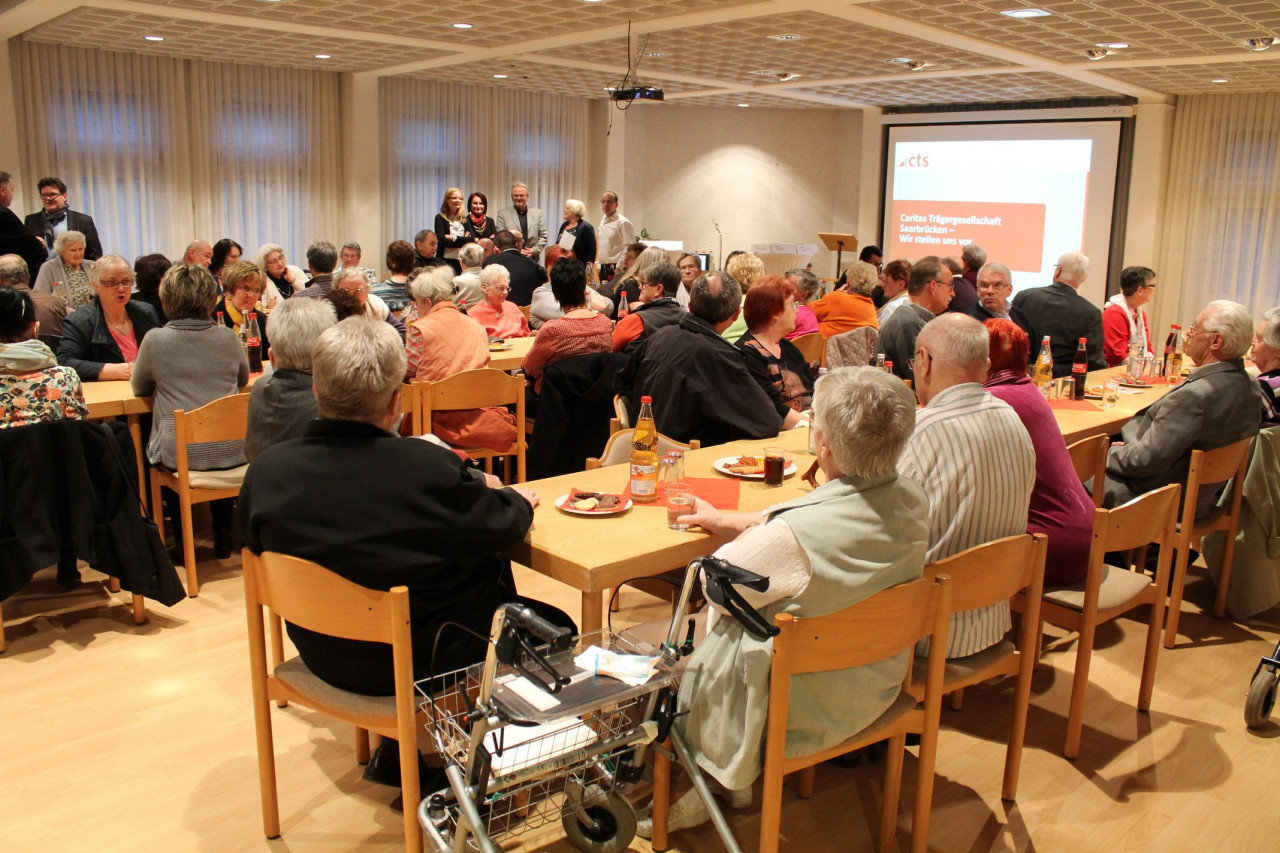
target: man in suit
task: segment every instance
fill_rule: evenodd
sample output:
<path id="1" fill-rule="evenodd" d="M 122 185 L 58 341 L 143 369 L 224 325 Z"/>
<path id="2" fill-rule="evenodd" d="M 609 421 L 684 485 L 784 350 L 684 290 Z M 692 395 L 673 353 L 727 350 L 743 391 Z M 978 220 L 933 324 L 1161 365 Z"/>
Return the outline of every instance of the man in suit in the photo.
<path id="1" fill-rule="evenodd" d="M 1082 252 L 1074 251 L 1063 254 L 1058 260 L 1051 285 L 1022 291 L 1013 300 L 1014 307 L 1022 311 L 1040 335 L 1050 335 L 1054 366 L 1053 375 L 1059 377 L 1070 375 L 1079 339 L 1086 338 L 1089 371 L 1105 369 L 1104 338 L 1101 310 L 1079 295 L 1078 290 L 1087 277 L 1089 260 Z"/>
<path id="2" fill-rule="evenodd" d="M 975 284 L 969 281 L 964 275 L 965 267 L 961 260 L 953 256 L 943 257 L 943 263 L 953 276 L 953 297 L 946 310 L 952 313 L 968 314 L 973 307 L 978 303 L 978 298 Z"/>
<path id="3" fill-rule="evenodd" d="M 1245 371 L 1242 358 L 1250 344 L 1254 326 L 1249 312 L 1240 304 L 1225 300 L 1211 301 L 1188 330 L 1184 352 L 1197 364 L 1189 378 L 1123 427 L 1120 441 L 1111 447 L 1107 465 L 1104 504 L 1108 508 L 1120 505 L 1137 496 L 1172 483 L 1186 483 L 1192 451 L 1219 448 L 1258 434 L 1263 402 L 1258 384 Z M 1196 517 L 1202 517 L 1213 509 L 1223 484 L 1204 485 L 1197 499 Z"/>
<path id="4" fill-rule="evenodd" d="M 507 269 L 510 274 L 510 288 L 507 299 L 520 307 L 530 305 L 534 290 L 548 280 L 547 272 L 517 246 L 518 231 L 510 230 L 500 230 L 494 235 L 493 240 L 498 252 L 485 260 L 482 266 L 499 265 Z"/>
<path id="5" fill-rule="evenodd" d="M 519 250 L 526 258 L 533 258 L 540 255 L 547 242 L 547 229 L 545 215 L 541 209 L 528 207 L 529 195 L 527 184 L 517 183 L 511 187 L 512 206 L 506 207 L 498 211 L 495 217 L 495 225 L 499 232 L 506 230 L 520 231 L 523 239 L 523 247 Z M 592 258 L 583 260 L 589 262 L 595 260 Z"/>
<path id="6" fill-rule="evenodd" d="M 924 327 L 937 316 L 945 312 L 954 294 L 953 275 L 937 256 L 928 256 L 915 263 L 911 270 L 907 286 L 907 300 L 884 321 L 880 328 L 877 350 L 884 353 L 887 361 L 893 361 L 893 373 L 903 379 L 915 379 L 911 362 L 916 348 L 916 338 Z"/>
<path id="7" fill-rule="evenodd" d="M 30 233 L 43 240 L 46 247 L 46 259 L 54 256 L 54 242 L 58 235 L 66 231 L 79 231 L 86 236 L 84 259 L 96 260 L 103 256 L 103 252 L 94 221 L 89 215 L 71 210 L 67 207 L 67 186 L 60 178 L 50 176 L 42 178 L 37 185 L 44 210 L 28 215 L 25 220 L 25 224 Z"/>
<path id="8" fill-rule="evenodd" d="M 1033 362 L 1038 353 L 1040 341 L 1032 324 L 1020 309 L 1009 304 L 1008 300 L 1012 292 L 1011 272 L 1006 266 L 993 262 L 984 264 L 977 276 L 977 287 L 978 301 L 968 313 L 981 322 L 997 318 L 1010 320 L 1020 327 L 1027 335 L 1030 346 L 1030 356 Z"/>
<path id="9" fill-rule="evenodd" d="M 26 262 L 29 275 L 37 272 L 49 255 L 39 239 L 31 233 L 10 209 L 14 196 L 12 173 L 0 170 L 0 254 L 15 254 Z"/>

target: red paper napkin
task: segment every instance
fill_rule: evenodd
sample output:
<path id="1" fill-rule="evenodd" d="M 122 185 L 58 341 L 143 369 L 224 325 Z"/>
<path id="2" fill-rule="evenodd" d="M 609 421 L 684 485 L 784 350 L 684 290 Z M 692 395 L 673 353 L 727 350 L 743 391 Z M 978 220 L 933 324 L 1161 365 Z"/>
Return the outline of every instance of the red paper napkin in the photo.
<path id="1" fill-rule="evenodd" d="M 740 480 L 733 478 L 710 478 L 688 477 L 684 480 L 693 486 L 694 495 L 712 504 L 715 508 L 723 510 L 737 510 L 739 505 Z M 660 485 L 656 500 L 648 505 L 666 507 L 665 491 Z M 623 495 L 624 501 L 630 498 L 629 484 Z"/>
<path id="2" fill-rule="evenodd" d="M 1074 410 L 1095 411 L 1100 410 L 1100 406 L 1088 400 L 1072 400 L 1057 399 L 1048 401 L 1052 409 Z"/>

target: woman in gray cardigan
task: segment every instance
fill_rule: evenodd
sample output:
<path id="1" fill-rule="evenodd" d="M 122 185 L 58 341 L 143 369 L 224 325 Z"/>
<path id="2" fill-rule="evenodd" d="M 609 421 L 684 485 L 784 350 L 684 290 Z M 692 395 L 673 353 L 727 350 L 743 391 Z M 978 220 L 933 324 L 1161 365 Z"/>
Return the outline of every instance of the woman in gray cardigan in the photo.
<path id="1" fill-rule="evenodd" d="M 173 416 L 174 409 L 190 411 L 225 396 L 236 393 L 249 382 L 249 369 L 244 349 L 234 332 L 210 318 L 218 294 L 213 276 L 203 266 L 179 264 L 168 269 L 158 291 L 169 322 L 163 328 L 154 330 L 144 339 L 130 379 L 134 394 L 153 397 L 153 423 L 146 454 L 152 465 L 174 470 L 177 464 Z M 191 470 L 233 469 L 246 464 L 242 440 L 194 445 L 187 454 Z M 230 526 L 234 498 L 211 502 L 216 556 L 223 559 L 231 554 Z M 164 493 L 171 519 L 178 520 L 176 495 Z M 175 523 L 175 540 L 179 535 L 179 525 Z"/>

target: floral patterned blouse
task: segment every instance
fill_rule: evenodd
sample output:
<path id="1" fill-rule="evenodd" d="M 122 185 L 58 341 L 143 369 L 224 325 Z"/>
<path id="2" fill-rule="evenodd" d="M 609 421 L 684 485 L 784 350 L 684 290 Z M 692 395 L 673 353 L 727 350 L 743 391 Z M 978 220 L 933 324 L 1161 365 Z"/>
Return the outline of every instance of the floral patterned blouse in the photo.
<path id="1" fill-rule="evenodd" d="M 37 340 L 0 345 L 0 429 L 64 419 L 84 419 L 88 414 L 79 376 L 73 369 L 58 365 L 49 348 Z"/>

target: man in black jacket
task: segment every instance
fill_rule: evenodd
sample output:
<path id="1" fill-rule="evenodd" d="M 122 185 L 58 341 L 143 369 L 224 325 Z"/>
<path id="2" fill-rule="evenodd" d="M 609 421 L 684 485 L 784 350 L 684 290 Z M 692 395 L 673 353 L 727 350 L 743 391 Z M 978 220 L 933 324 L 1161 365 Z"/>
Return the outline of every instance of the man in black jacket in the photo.
<path id="1" fill-rule="evenodd" d="M 25 219 L 25 226 L 29 232 L 45 242 L 47 257 L 52 257 L 54 242 L 58 234 L 68 231 L 79 231 L 85 235 L 85 259 L 96 260 L 104 255 L 93 218 L 86 214 L 68 209 L 67 203 L 67 186 L 59 177 L 43 177 L 38 184 L 43 210 L 28 215 Z"/>
<path id="2" fill-rule="evenodd" d="M 14 196 L 12 173 L 0 171 L 0 254 L 13 254 L 22 258 L 26 263 L 30 275 L 34 276 L 48 257 L 48 253 L 40 241 L 30 232 L 10 209 Z"/>
<path id="3" fill-rule="evenodd" d="M 1038 334 L 1050 336 L 1054 364 L 1053 375 L 1059 377 L 1070 375 L 1080 338 L 1085 338 L 1089 371 L 1105 369 L 1104 338 L 1101 310 L 1080 295 L 1078 290 L 1088 275 L 1089 259 L 1081 253 L 1077 251 L 1063 254 L 1055 267 L 1052 285 L 1020 291 L 1013 301 L 1013 306 L 1023 312 Z M 1038 345 L 1032 341 L 1032 348 L 1038 350 Z"/>
<path id="4" fill-rule="evenodd" d="M 484 266 L 495 264 L 505 267 L 510 274 L 510 288 L 507 299 L 516 305 L 525 306 L 531 304 L 533 291 L 541 284 L 548 281 L 547 271 L 519 250 L 515 234 L 510 231 L 499 231 L 492 237 L 498 252 L 484 261 Z"/>

